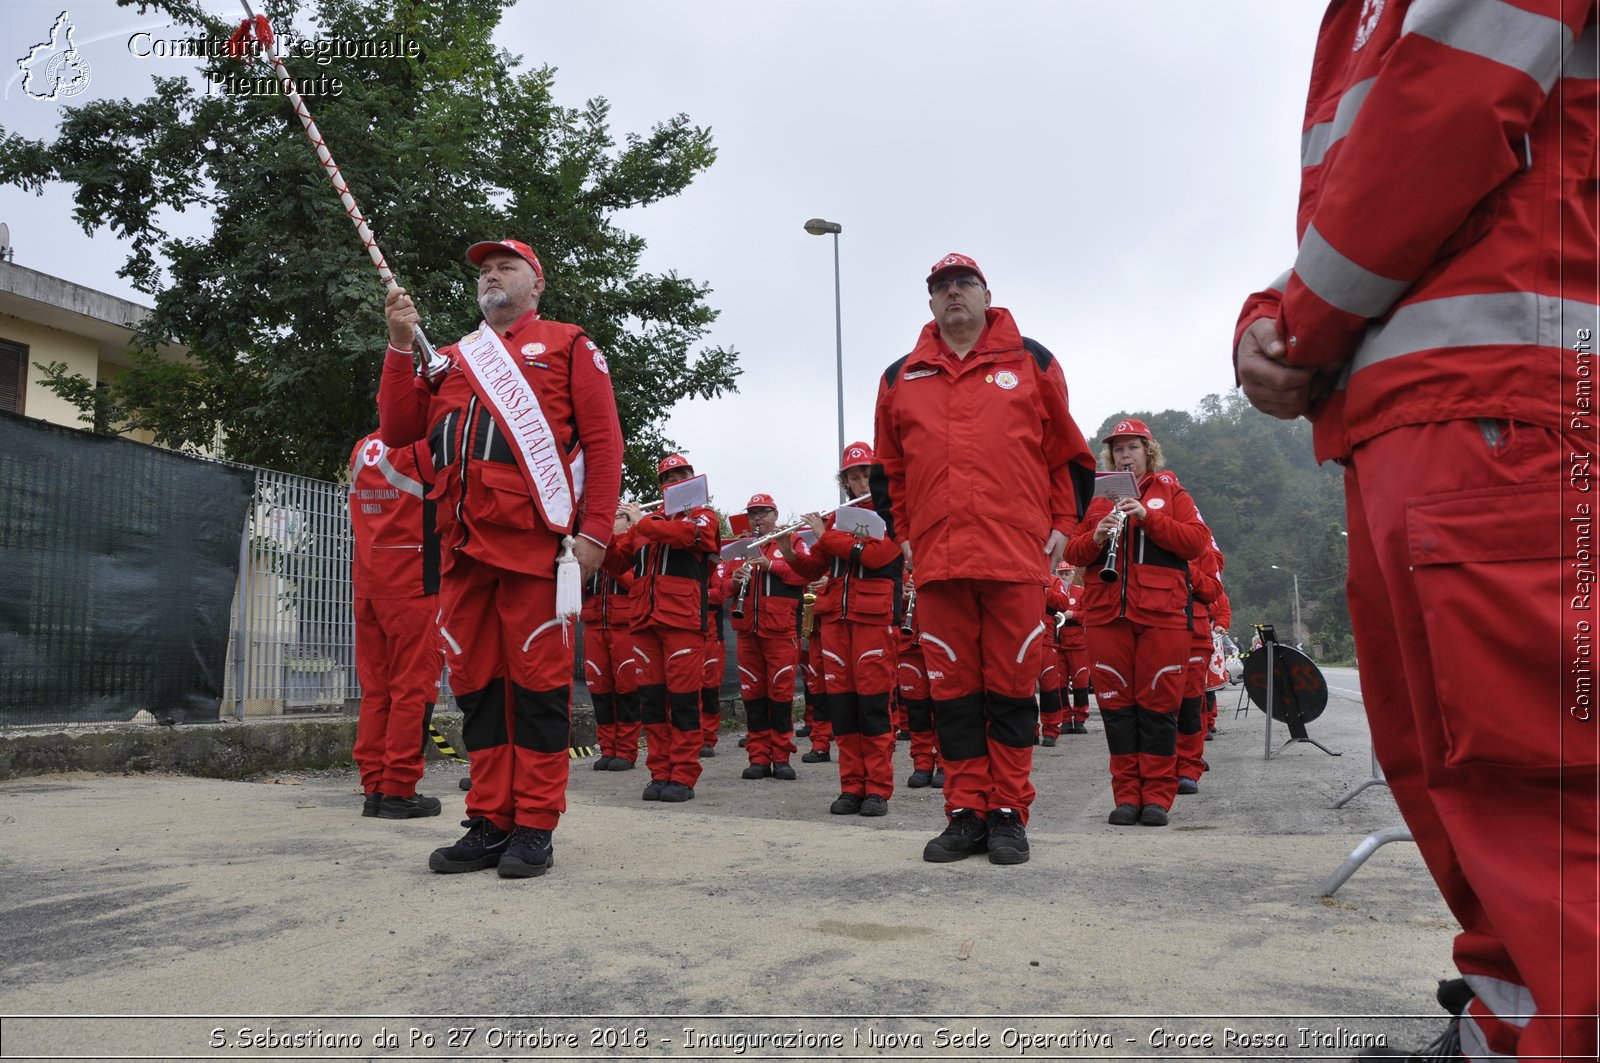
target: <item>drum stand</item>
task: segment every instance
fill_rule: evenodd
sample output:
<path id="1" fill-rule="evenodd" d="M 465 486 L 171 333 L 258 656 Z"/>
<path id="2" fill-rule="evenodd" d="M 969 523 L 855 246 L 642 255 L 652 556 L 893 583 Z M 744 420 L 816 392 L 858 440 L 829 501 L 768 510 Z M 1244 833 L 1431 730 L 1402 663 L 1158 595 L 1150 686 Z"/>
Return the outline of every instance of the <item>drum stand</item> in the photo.
<path id="1" fill-rule="evenodd" d="M 1272 732 L 1273 716 L 1272 708 L 1276 705 L 1275 696 L 1276 661 L 1276 640 L 1267 640 L 1263 643 L 1266 650 L 1265 674 L 1266 682 L 1266 722 L 1264 759 L 1270 760 L 1274 756 Z M 1341 756 L 1343 752 L 1333 751 L 1308 735 L 1298 702 L 1291 690 L 1286 709 L 1286 723 L 1292 736 L 1276 753 L 1281 753 L 1293 744 L 1302 742 L 1312 744 L 1329 756 Z"/>

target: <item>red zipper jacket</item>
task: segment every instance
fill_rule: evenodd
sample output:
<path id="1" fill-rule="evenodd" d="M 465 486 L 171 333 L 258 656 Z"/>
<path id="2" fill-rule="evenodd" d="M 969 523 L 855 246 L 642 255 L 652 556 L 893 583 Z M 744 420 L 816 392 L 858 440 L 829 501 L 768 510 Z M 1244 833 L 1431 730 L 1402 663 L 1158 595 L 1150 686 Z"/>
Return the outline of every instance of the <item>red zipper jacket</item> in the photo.
<path id="1" fill-rule="evenodd" d="M 580 619 L 587 628 L 622 630 L 630 628 L 634 610 L 630 590 L 635 578 L 631 571 L 616 574 L 601 569 L 584 584 L 584 596 Z"/>
<path id="2" fill-rule="evenodd" d="M 426 437 L 439 475 L 431 497 L 436 502 L 447 571 L 456 551 L 504 569 L 553 578 L 560 536 L 545 526 L 512 450 L 473 391 L 464 372 L 453 368 L 442 376 L 435 392 L 424 379 L 414 376 L 410 357 L 390 350 L 386 356 L 378 397 L 382 438 L 389 446 L 403 446 Z M 532 310 L 499 335 L 536 394 L 546 419 L 571 460 L 581 451 L 585 476 L 576 531 L 603 547 L 610 541 L 620 489 L 623 446 L 608 367 L 599 351 L 578 326 L 542 319 Z M 454 360 L 457 347 L 450 345 L 439 352 Z"/>
<path id="3" fill-rule="evenodd" d="M 1396 426 L 1465 418 L 1511 419 L 1557 430 L 1565 428 L 1563 373 L 1578 342 L 1593 351 L 1600 296 L 1594 189 L 1600 82 L 1596 80 L 1594 0 L 1520 0 L 1514 5 L 1471 0 L 1392 0 L 1387 5 L 1340 0 L 1330 4 L 1319 32 L 1304 123 L 1297 257 L 1292 270 L 1247 300 L 1234 339 L 1257 318 L 1275 318 L 1290 365 L 1325 367 L 1325 395 L 1311 413 L 1317 460 L 1344 459 L 1354 445 Z"/>
<path id="4" fill-rule="evenodd" d="M 410 598 L 438 593 L 440 567 L 439 546 L 433 503 L 426 498 L 433 484 L 432 464 L 426 448 L 418 444 L 388 449 L 374 432 L 357 443 L 351 455 L 349 505 L 353 537 L 352 574 L 354 596 L 372 599 Z"/>
<path id="5" fill-rule="evenodd" d="M 759 548 L 770 563 L 751 576 L 743 601 L 742 616 L 731 619 L 732 630 L 741 634 L 753 634 L 760 638 L 797 636 L 803 604 L 803 595 L 809 580 L 797 572 L 780 554 L 775 543 L 768 543 Z M 733 575 L 742 566 L 736 562 L 723 565 L 720 593 L 731 609 L 738 600 L 738 587 Z M 805 544 L 799 544 L 799 552 L 806 552 Z"/>
<path id="6" fill-rule="evenodd" d="M 1094 542 L 1094 528 L 1111 509 L 1111 499 L 1095 497 L 1065 549 L 1066 562 L 1084 569 L 1087 579 L 1081 595 L 1084 603 L 1083 624 L 1096 627 L 1124 617 L 1139 625 L 1158 628 L 1190 628 L 1190 587 L 1188 562 L 1210 550 L 1211 532 L 1200 518 L 1191 499 L 1172 472 L 1163 470 L 1143 478 L 1139 485 L 1140 500 L 1146 508 L 1145 518 L 1128 520 L 1120 537 L 1116 567 L 1120 578 L 1113 583 L 1099 580 L 1109 546 Z"/>
<path id="7" fill-rule="evenodd" d="M 954 357 L 933 321 L 925 326 L 912 352 L 886 369 L 879 387 L 875 417 L 873 502 L 895 540 L 911 542 L 917 580 L 972 579 L 1004 582 L 1043 582 L 1047 571 L 1043 546 L 1053 529 L 1070 535 L 1092 487 L 1094 460 L 1069 410 L 1067 387 L 1059 364 L 1046 348 L 1022 337 L 1008 310 L 990 307 L 983 335 L 965 360 Z"/>
<path id="8" fill-rule="evenodd" d="M 828 515 L 824 532 L 807 554 L 796 560 L 795 569 L 807 583 L 825 574 L 830 577 L 818 594 L 812 610 L 816 617 L 830 619 L 847 619 L 862 623 L 881 624 L 897 623 L 901 615 L 901 596 L 903 555 L 900 543 L 891 534 L 875 540 L 858 540 L 855 536 L 835 529 L 835 515 Z"/>
<path id="9" fill-rule="evenodd" d="M 710 631 L 710 575 L 720 548 L 719 518 L 710 508 L 698 507 L 670 517 L 657 513 L 649 514 L 611 543 L 604 562 L 605 569 L 617 576 L 632 569 L 631 603 L 634 613 L 631 625 L 632 630 L 656 626 L 703 632 Z"/>

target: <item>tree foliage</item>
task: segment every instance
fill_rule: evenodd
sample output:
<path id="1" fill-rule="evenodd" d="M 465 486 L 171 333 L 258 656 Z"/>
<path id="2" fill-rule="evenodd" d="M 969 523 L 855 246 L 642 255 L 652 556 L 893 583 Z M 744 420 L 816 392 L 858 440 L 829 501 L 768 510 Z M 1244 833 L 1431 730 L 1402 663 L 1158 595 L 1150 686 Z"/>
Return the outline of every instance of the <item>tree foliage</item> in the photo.
<path id="1" fill-rule="evenodd" d="M 288 58 L 291 75 L 339 80 L 338 95 L 307 96 L 307 104 L 394 271 L 421 307 L 430 338 L 442 345 L 476 326 L 475 271 L 462 257 L 469 242 L 513 235 L 538 249 L 549 283 L 541 312 L 583 326 L 608 355 L 628 452 L 627 488 L 653 491 L 655 459 L 676 446 L 661 433 L 665 416 L 679 399 L 733 391 L 739 369 L 732 349 L 698 346 L 717 315 L 706 303 L 710 287 L 678 275 L 641 272 L 643 240 L 616 225 L 616 213 L 678 194 L 716 159 L 710 133 L 680 114 L 618 144 L 608 130 L 608 104 L 598 97 L 575 109 L 555 104 L 551 67 L 519 72 L 519 59 L 492 46 L 491 36 L 509 0 L 315 0 L 314 12 L 283 0 L 266 9 L 277 28 L 313 19 L 317 37 L 386 41 L 401 33 L 421 45 L 418 58 Z M 336 478 L 355 440 L 370 430 L 383 343 L 382 288 L 352 225 L 283 96 L 210 93 L 171 77 L 144 100 L 101 101 L 67 111 L 53 143 L 0 137 L 0 181 L 39 191 L 51 180 L 75 185 L 75 219 L 87 233 L 107 229 L 131 244 L 120 274 L 155 300 L 143 343 L 182 342 L 192 354 L 188 364 L 163 363 L 150 352 L 96 395 L 58 369 L 55 388 L 115 429 L 146 428 L 164 445 L 204 450 L 222 436 L 226 457 L 304 474 Z M 215 39 L 233 31 L 186 0 L 152 0 L 148 5 Z M 187 239 L 168 232 L 169 214 L 199 207 L 213 219 L 207 236 Z M 219 57 L 217 74 L 261 75 L 264 68 Z"/>
<path id="2" fill-rule="evenodd" d="M 1253 623 L 1273 623 L 1284 641 L 1292 641 L 1294 574 L 1299 574 L 1302 623 L 1323 659 L 1350 659 L 1353 655 L 1344 583 L 1346 556 L 1342 471 L 1338 465 L 1317 466 L 1312 456 L 1310 424 L 1303 420 L 1285 422 L 1257 413 L 1237 390 L 1225 396 L 1207 395 L 1195 413 L 1122 410 L 1106 419 L 1092 438 L 1103 439 L 1116 422 L 1132 416 L 1146 421 L 1161 446 L 1166 463 L 1193 498 L 1227 559 L 1223 579 L 1232 607 L 1235 638 L 1247 637 Z"/>

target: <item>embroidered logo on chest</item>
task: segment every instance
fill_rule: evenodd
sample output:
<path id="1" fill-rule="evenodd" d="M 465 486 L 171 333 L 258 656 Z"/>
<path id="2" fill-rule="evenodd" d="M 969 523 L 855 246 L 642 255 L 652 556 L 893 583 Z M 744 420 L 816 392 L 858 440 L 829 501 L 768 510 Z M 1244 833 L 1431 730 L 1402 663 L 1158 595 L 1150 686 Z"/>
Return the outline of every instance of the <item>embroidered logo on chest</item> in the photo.
<path id="1" fill-rule="evenodd" d="M 1148 509 L 1156 510 L 1163 509 L 1166 504 L 1166 500 L 1161 498 L 1155 498 L 1150 500 L 1145 504 Z"/>
<path id="2" fill-rule="evenodd" d="M 1014 372 L 1007 370 L 1002 370 L 994 375 L 993 379 L 995 384 L 999 387 L 1005 390 L 1010 390 L 1015 388 L 1018 384 L 1019 380 Z"/>

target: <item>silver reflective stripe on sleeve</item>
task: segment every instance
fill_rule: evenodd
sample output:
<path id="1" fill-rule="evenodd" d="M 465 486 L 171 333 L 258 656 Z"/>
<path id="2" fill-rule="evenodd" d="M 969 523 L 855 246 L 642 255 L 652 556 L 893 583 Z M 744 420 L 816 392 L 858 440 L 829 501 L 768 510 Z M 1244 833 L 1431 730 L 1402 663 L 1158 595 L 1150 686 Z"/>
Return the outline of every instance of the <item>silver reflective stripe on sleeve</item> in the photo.
<path id="1" fill-rule="evenodd" d="M 1449 297 L 1401 306 L 1385 323 L 1370 327 L 1350 366 L 1352 372 L 1398 357 L 1432 349 L 1495 346 L 1565 347 L 1570 341 L 1563 336 L 1581 327 L 1596 329 L 1600 306 L 1531 293 L 1508 292 Z"/>
<path id="2" fill-rule="evenodd" d="M 425 491 L 423 485 L 418 481 L 406 476 L 395 468 L 388 457 L 390 452 L 386 450 L 377 463 L 377 467 L 387 481 L 393 486 L 404 492 L 419 498 L 425 497 Z"/>
<path id="3" fill-rule="evenodd" d="M 1302 239 L 1293 270 L 1310 291 L 1337 309 L 1361 317 L 1373 318 L 1382 315 L 1405 291 L 1410 282 L 1390 278 L 1366 269 L 1351 260 L 1327 242 L 1313 226 L 1308 226 Z"/>
<path id="4" fill-rule="evenodd" d="M 1525 11 L 1501 0 L 1419 0 L 1408 9 L 1401 34 L 1415 34 L 1461 51 L 1475 54 L 1528 74 L 1547 93 L 1560 73 L 1562 60 L 1575 44 L 1572 31 L 1559 20 Z"/>
<path id="5" fill-rule="evenodd" d="M 1292 270 L 1286 270 L 1268 285 L 1266 290 L 1274 291 L 1283 294 L 1286 290 L 1288 282 L 1292 274 Z"/>
<path id="6" fill-rule="evenodd" d="M 1350 86 L 1341 97 L 1331 121 L 1316 124 L 1306 131 L 1302 139 L 1302 167 L 1318 166 L 1323 160 L 1330 146 L 1347 135 L 1376 78 L 1369 78 Z"/>
<path id="7" fill-rule="evenodd" d="M 1479 1000 L 1502 1022 L 1517 1028 L 1525 1028 L 1537 1010 L 1537 1004 L 1528 988 L 1510 982 L 1481 975 L 1468 975 L 1464 978 Z"/>

